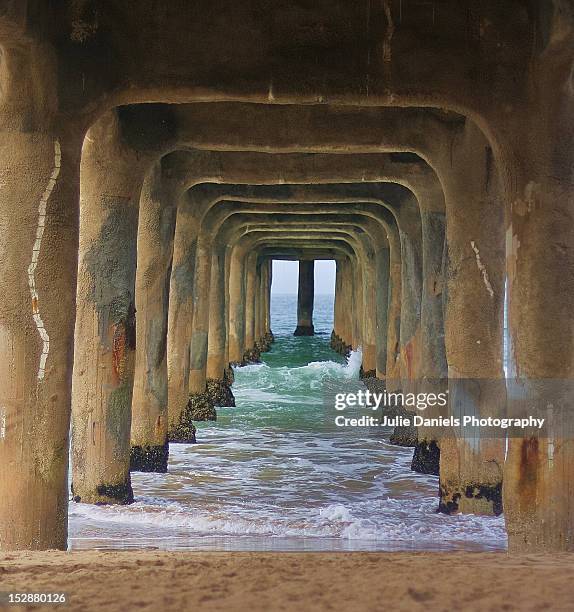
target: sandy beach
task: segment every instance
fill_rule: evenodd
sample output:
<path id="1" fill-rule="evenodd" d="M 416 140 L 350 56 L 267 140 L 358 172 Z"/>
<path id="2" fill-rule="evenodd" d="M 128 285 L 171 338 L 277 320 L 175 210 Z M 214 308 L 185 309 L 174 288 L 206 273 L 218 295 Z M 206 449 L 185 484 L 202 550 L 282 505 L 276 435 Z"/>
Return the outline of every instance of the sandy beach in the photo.
<path id="1" fill-rule="evenodd" d="M 0 591 L 67 592 L 68 604 L 57 608 L 71 610 L 195 610 L 283 610 L 292 611 L 347 610 L 351 611 L 390 610 L 574 610 L 574 554 L 538 555 L 510 555 L 498 553 L 217 553 L 132 551 L 116 552 L 78 551 L 80 552 L 5 553 L 0 556 Z M 37 608 L 9 606 L 11 610 Z"/>

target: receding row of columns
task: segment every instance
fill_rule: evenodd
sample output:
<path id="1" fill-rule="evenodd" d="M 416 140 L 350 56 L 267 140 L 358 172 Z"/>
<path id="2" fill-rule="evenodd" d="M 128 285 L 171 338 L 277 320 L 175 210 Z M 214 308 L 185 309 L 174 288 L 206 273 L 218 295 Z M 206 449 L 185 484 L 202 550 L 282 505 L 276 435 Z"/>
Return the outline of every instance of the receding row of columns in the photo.
<path id="1" fill-rule="evenodd" d="M 76 500 L 91 503 L 129 503 L 133 498 L 129 469 L 164 471 L 167 467 L 168 441 L 195 441 L 194 419 L 215 418 L 214 405 L 230 384 L 229 364 L 255 360 L 269 338 L 269 256 L 262 260 L 256 249 L 299 247 L 298 260 L 310 249 L 326 247 L 337 261 L 335 340 L 343 347 L 363 348 L 363 373 L 385 380 L 389 389 L 404 389 L 419 378 L 444 377 L 445 358 L 442 293 L 444 257 L 445 215 L 441 190 L 432 191 L 433 172 L 422 173 L 417 161 L 386 174 L 402 175 L 401 182 L 408 181 L 410 167 L 414 165 L 422 196 L 398 183 L 364 183 L 364 176 L 356 176 L 362 184 L 286 185 L 280 187 L 217 185 L 200 182 L 192 188 L 186 171 L 178 176 L 169 157 L 159 162 L 120 145 L 117 116 L 106 116 L 90 131 L 82 157 L 80 252 L 73 397 L 73 494 Z M 303 259 L 300 265 L 300 292 L 297 333 L 311 333 L 313 260 Z M 456 474 L 448 481 L 449 464 L 441 469 L 441 506 L 451 512 L 450 500 L 468 485 Z M 478 472 L 470 470 L 469 481 L 476 481 Z"/>
<path id="2" fill-rule="evenodd" d="M 140 194 L 139 244 L 136 276 L 137 216 L 117 218 L 107 198 L 90 197 L 89 184 L 101 185 L 102 176 L 90 177 L 92 164 L 108 178 L 117 173 L 114 139 L 98 138 L 98 130 L 114 131 L 115 125 L 109 118 L 89 133 L 93 147 L 108 147 L 107 151 L 85 149 L 83 159 L 88 187 L 81 192 L 82 203 L 101 218 L 91 222 L 92 242 L 82 242 L 80 268 L 92 281 L 77 297 L 103 315 L 106 337 L 100 328 L 76 334 L 76 365 L 92 343 L 105 344 L 104 364 L 90 369 L 110 373 L 99 394 L 91 387 L 81 396 L 82 377 L 88 375 L 92 384 L 98 384 L 89 368 L 75 369 L 73 447 L 78 458 L 87 446 L 100 455 L 98 469 L 92 472 L 79 460 L 74 462 L 74 496 L 87 502 L 126 502 L 131 500 L 129 435 L 132 441 L 131 469 L 166 469 L 168 441 L 194 441 L 193 419 L 214 418 L 213 404 L 229 385 L 229 364 L 257 359 L 258 346 L 269 332 L 268 274 L 253 248 L 252 236 L 261 231 L 264 246 L 281 236 L 292 244 L 299 239 L 309 241 L 313 249 L 322 244 L 344 249 L 338 263 L 336 342 L 363 350 L 363 374 L 386 379 L 388 388 L 406 388 L 420 377 L 443 374 L 438 369 L 445 360 L 441 294 L 445 216 L 440 189 L 432 191 L 433 173 L 426 172 L 426 199 L 397 183 L 260 186 L 227 186 L 201 183 L 186 189 L 190 179 L 186 174 L 177 176 L 171 158 L 154 165 L 139 190 L 126 186 L 130 193 Z M 310 332 L 312 291 L 308 291 L 313 262 L 301 262 L 298 331 Z M 423 174 L 420 160 L 393 172 L 407 181 L 409 167 L 415 165 L 415 177 Z M 443 497 L 454 496 L 465 484 L 456 481 L 452 491 L 443 485 Z M 140 357 L 136 368 L 133 352 L 136 335 Z M 132 329 L 137 294 L 137 335 Z M 237 224 L 251 232 L 237 234 Z M 426 281 L 430 290 L 423 292 L 423 273 Z M 229 247 L 239 241 L 236 254 Z M 83 330 L 81 308 L 78 329 Z M 120 270 L 121 280 L 112 276 Z M 131 163 L 129 151 L 125 163 Z"/>
<path id="3" fill-rule="evenodd" d="M 334 339 L 341 347 L 363 347 L 363 372 L 385 381 L 388 389 L 407 389 L 422 383 L 428 387 L 469 379 L 477 381 L 465 399 L 477 414 L 488 414 L 501 400 L 479 381 L 502 379 L 502 331 L 506 259 L 511 258 L 509 282 L 523 299 L 533 298 L 523 286 L 526 271 L 549 274 L 535 257 L 542 238 L 526 217 L 534 210 L 544 228 L 549 223 L 533 205 L 540 192 L 531 187 L 515 209 L 517 235 L 506 233 L 504 199 L 508 197 L 507 177 L 493 168 L 495 152 L 483 132 L 470 120 L 441 121 L 434 115 L 408 111 L 418 121 L 402 124 L 391 110 L 384 147 L 371 133 L 336 130 L 297 133 L 297 120 L 287 139 L 281 131 L 273 160 L 238 168 L 238 159 L 249 159 L 253 152 L 218 152 L 218 163 L 205 169 L 193 152 L 149 149 L 126 139 L 120 113 L 108 112 L 89 130 L 82 149 L 74 139 L 53 139 L 42 133 L 10 135 L 4 173 L 11 207 L 17 200 L 39 204 L 17 216 L 5 246 L 5 282 L 23 298 L 17 312 L 12 302 L 3 302 L 2 349 L 8 356 L 0 366 L 6 384 L 2 397 L 0 454 L 14 470 L 14 483 L 4 476 L 0 484 L 8 492 L 2 508 L 2 537 L 7 546 L 35 548 L 65 546 L 68 403 L 72 362 L 72 456 L 74 497 L 89 503 L 131 502 L 130 468 L 164 470 L 167 463 L 168 441 L 193 441 L 193 418 L 213 416 L 214 395 L 226 395 L 232 376 L 228 365 L 253 360 L 270 339 L 269 316 L 270 259 L 287 257 L 308 262 L 325 256 L 338 260 Z M 555 486 L 529 476 L 530 489 L 519 486 L 526 465 L 532 474 L 553 472 L 560 454 L 544 461 L 552 445 L 512 442 L 506 459 L 503 440 L 450 438 L 439 441 L 422 431 L 423 442 L 440 444 L 440 508 L 448 512 L 500 512 L 503 474 L 509 530 L 514 538 L 562 546 L 564 529 L 527 535 L 519 525 L 525 516 L 536 526 L 546 515 L 525 503 Z M 530 340 L 513 328 L 514 368 L 551 375 Z M 570 498 L 563 499 L 559 510 L 546 509 L 554 525 L 568 525 Z M 511 300 L 511 320 L 534 325 L 536 317 Z M 319 153 L 336 147 L 354 149 L 356 155 Z M 302 325 L 309 327 L 309 300 L 301 310 Z M 379 153 L 381 151 L 417 151 L 416 159 L 400 153 Z M 79 232 L 76 219 L 78 194 L 81 209 Z M 553 185 L 557 194 L 567 198 L 564 187 Z M 78 251 L 76 302 L 73 292 Z M 250 138 L 233 130 L 229 138 Z M 553 342 L 565 342 L 552 331 Z M 568 465 L 567 451 L 559 465 Z"/>

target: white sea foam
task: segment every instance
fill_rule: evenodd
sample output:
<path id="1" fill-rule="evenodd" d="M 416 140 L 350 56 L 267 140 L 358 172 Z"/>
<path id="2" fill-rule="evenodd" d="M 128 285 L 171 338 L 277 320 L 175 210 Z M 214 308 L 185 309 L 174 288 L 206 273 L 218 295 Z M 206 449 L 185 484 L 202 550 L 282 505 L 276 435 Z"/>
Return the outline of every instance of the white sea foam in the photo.
<path id="1" fill-rule="evenodd" d="M 353 511 L 342 504 L 333 504 L 307 512 L 305 519 L 300 516 L 282 517 L 279 513 L 271 518 L 262 513 L 259 517 L 255 509 L 251 517 L 232 515 L 224 516 L 219 512 L 203 513 L 187 509 L 180 504 L 152 498 L 127 506 L 95 506 L 73 503 L 71 507 L 71 517 L 94 523 L 107 523 L 145 531 L 164 532 L 164 536 L 176 534 L 182 536 L 185 531 L 190 537 L 207 536 L 252 536 L 310 538 L 337 538 L 341 539 L 386 542 L 400 541 L 431 545 L 435 542 L 447 539 L 451 542 L 481 539 L 493 545 L 502 545 L 505 541 L 504 527 L 502 519 L 478 517 L 470 515 L 450 517 L 435 514 L 433 501 L 429 500 L 418 506 L 418 520 L 414 520 L 396 507 L 395 500 L 385 500 L 372 516 L 358 517 Z M 359 505 L 357 514 L 363 514 L 365 509 Z"/>

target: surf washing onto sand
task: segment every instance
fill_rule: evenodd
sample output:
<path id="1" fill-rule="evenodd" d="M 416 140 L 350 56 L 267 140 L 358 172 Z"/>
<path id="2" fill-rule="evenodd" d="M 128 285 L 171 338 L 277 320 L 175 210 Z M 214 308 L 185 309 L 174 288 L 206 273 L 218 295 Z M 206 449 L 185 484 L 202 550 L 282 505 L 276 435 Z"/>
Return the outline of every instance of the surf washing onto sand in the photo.
<path id="1" fill-rule="evenodd" d="M 102 548 L 142 548 L 208 550 L 336 551 L 457 550 L 505 550 L 506 536 L 503 518 L 437 514 L 438 478 L 411 472 L 412 449 L 389 445 L 390 429 L 335 429 L 324 426 L 323 387 L 325 380 L 357 380 L 361 361 L 360 351 L 352 353 L 348 362 L 328 348 L 332 328 L 333 296 L 315 296 L 315 337 L 292 337 L 296 322 L 296 296 L 275 294 L 272 298 L 272 327 L 276 340 L 270 352 L 263 355 L 263 363 L 236 369 L 233 387 L 237 408 L 218 408 L 218 421 L 197 424 L 197 445 L 171 444 L 168 474 L 131 474 L 136 502 L 128 506 L 98 506 L 70 503 L 70 548 L 75 549 Z"/>

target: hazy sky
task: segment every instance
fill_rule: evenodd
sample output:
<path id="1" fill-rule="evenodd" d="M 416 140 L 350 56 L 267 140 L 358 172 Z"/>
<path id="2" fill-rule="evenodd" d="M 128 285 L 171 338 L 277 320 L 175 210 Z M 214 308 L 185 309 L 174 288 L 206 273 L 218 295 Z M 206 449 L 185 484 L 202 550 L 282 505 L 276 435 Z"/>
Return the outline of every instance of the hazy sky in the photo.
<path id="1" fill-rule="evenodd" d="M 278 294 L 296 294 L 298 283 L 298 261 L 291 261 L 273 260 L 272 292 Z M 335 280 L 335 261 L 330 261 L 319 260 L 315 262 L 315 294 L 334 294 Z"/>

